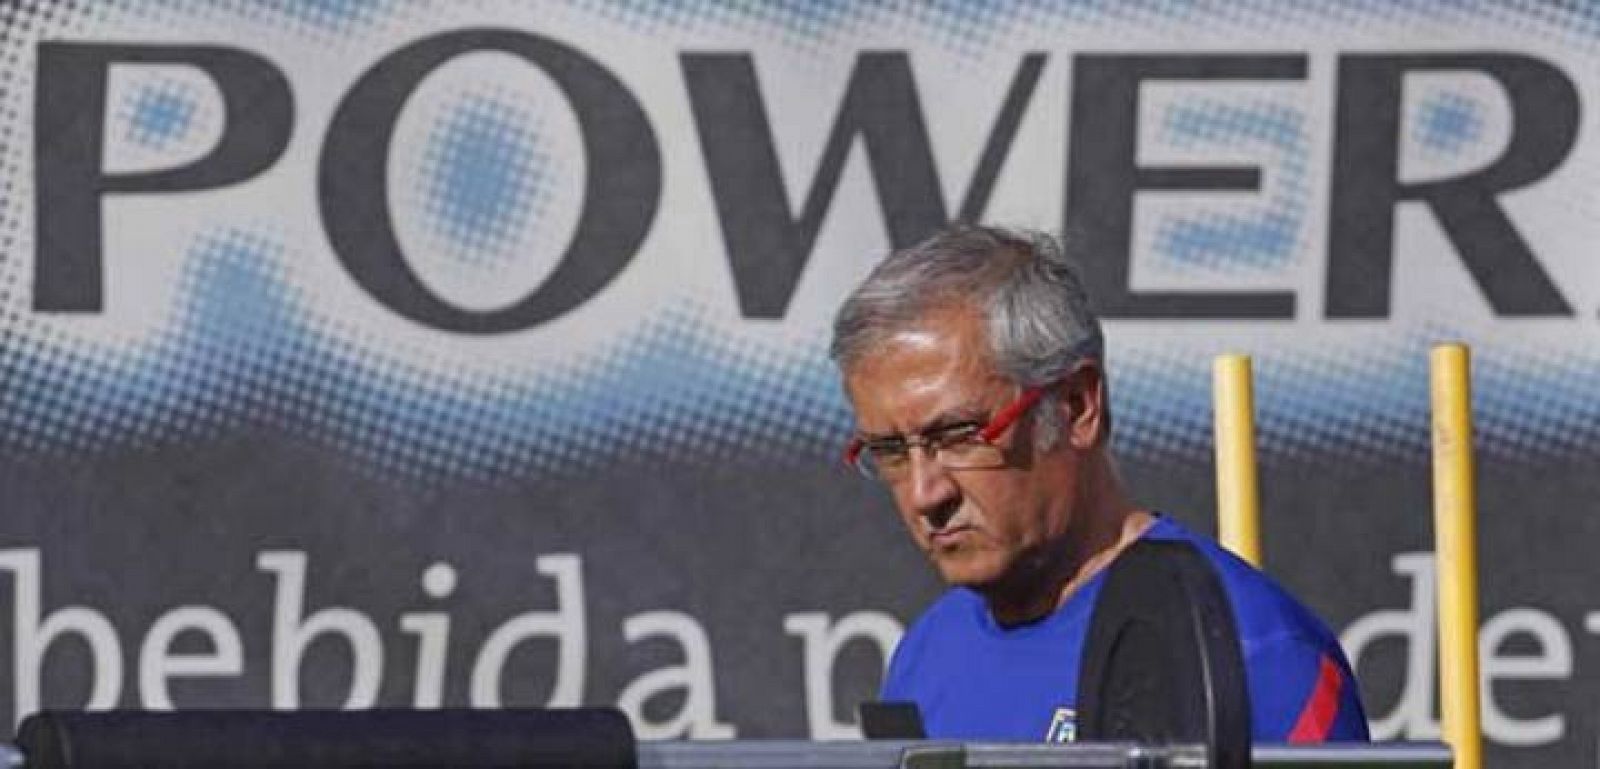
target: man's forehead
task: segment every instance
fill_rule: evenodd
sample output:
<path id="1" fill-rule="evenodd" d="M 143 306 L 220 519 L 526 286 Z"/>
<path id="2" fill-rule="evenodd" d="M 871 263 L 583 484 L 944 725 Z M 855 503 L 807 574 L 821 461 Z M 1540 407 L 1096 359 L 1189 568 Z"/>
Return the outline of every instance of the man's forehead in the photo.
<path id="1" fill-rule="evenodd" d="M 856 412 L 858 422 L 863 428 L 878 429 L 917 427 L 950 414 L 981 410 L 988 390 L 1006 381 L 994 369 L 985 339 L 974 317 L 964 318 L 951 314 L 904 326 L 886 335 L 871 353 L 846 372 L 845 385 Z"/>
<path id="2" fill-rule="evenodd" d="M 930 312 L 882 332 L 872 346 L 871 352 L 860 359 L 846 374 L 847 378 L 896 379 L 916 376 L 930 369 L 951 370 L 962 369 L 964 373 L 983 375 L 991 369 L 989 352 L 981 323 L 972 313 L 957 309 Z"/>
<path id="3" fill-rule="evenodd" d="M 921 323 L 896 329 L 884 335 L 878 345 L 887 353 L 893 353 L 904 355 L 933 354 L 944 348 L 965 344 L 964 335 L 942 325 Z"/>

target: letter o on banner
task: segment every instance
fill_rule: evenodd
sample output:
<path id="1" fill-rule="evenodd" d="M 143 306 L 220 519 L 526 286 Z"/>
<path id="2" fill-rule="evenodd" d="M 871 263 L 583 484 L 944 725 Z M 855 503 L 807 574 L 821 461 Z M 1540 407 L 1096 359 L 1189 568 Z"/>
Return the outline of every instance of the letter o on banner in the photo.
<path id="1" fill-rule="evenodd" d="M 319 159 L 318 201 L 324 227 L 340 262 L 359 285 L 387 307 L 405 317 L 441 330 L 475 334 L 507 333 L 537 325 L 565 313 L 602 289 L 627 266 L 650 229 L 659 201 L 662 174 L 659 147 L 642 108 L 617 78 L 579 51 L 543 36 L 510 30 L 472 29 L 431 36 L 394 51 L 362 76 L 338 105 Z M 589 170 L 580 217 L 567 251 L 545 282 L 528 296 L 508 307 L 485 311 L 463 309 L 446 302 L 429 290 L 405 261 L 388 208 L 388 162 L 395 124 L 406 100 L 427 75 L 452 58 L 482 50 L 512 54 L 539 66 L 562 90 L 575 113 L 581 131 Z"/>

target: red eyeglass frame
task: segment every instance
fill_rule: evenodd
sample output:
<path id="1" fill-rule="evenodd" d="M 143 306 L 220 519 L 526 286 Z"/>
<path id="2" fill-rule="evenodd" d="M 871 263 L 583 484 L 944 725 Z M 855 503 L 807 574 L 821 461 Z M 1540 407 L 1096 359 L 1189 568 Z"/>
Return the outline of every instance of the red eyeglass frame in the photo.
<path id="1" fill-rule="evenodd" d="M 1002 433 L 1014 424 L 1043 397 L 1046 391 L 1046 386 L 1027 387 L 1010 403 L 998 411 L 979 429 L 977 437 L 984 442 L 992 444 Z M 843 458 L 846 465 L 854 468 L 867 442 L 862 437 L 856 436 L 847 444 Z"/>

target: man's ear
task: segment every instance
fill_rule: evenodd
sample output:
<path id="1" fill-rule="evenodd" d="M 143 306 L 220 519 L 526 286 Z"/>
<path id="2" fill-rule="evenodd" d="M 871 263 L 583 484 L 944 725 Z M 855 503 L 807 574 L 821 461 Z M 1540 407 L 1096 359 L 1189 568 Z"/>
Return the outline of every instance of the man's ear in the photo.
<path id="1" fill-rule="evenodd" d="M 1086 450 L 1099 445 L 1110 432 L 1110 418 L 1104 369 L 1097 359 L 1085 359 L 1079 361 L 1055 388 L 1058 412 L 1064 426 L 1064 438 L 1075 449 Z"/>

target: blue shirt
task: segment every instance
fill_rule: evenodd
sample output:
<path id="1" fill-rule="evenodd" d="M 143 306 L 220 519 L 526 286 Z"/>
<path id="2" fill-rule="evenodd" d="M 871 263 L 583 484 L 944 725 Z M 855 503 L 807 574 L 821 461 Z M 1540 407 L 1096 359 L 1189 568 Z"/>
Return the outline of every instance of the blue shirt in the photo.
<path id="1" fill-rule="evenodd" d="M 930 738 L 1015 741 L 1072 741 L 1075 737 L 1075 694 L 1086 632 L 1104 577 L 1104 570 L 1078 589 L 1059 610 L 1033 623 L 1004 629 L 995 623 L 980 595 L 958 587 L 945 593 L 910 628 L 895 651 L 881 694 L 882 699 L 917 702 Z M 1252 708 L 1253 739 L 1260 742 L 1309 742 L 1368 739 L 1367 726 L 1354 676 L 1336 639 L 1323 623 L 1271 579 L 1208 538 L 1198 536 L 1169 517 L 1158 516 L 1143 538 L 1190 541 L 1213 563 L 1229 597 L 1242 646 Z"/>

